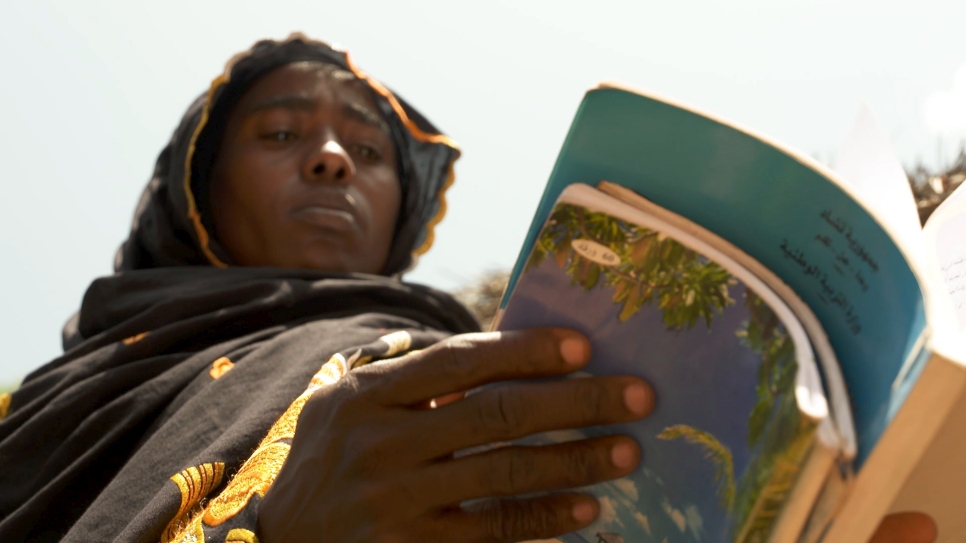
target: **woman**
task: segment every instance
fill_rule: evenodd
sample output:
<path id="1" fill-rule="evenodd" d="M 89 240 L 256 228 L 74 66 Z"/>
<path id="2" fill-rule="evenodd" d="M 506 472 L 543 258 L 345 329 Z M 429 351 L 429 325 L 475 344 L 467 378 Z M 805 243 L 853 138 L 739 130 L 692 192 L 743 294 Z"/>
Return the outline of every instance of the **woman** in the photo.
<path id="1" fill-rule="evenodd" d="M 117 253 L 114 276 L 95 281 L 64 333 L 65 354 L 31 374 L 17 392 L 0 403 L 0 541 L 514 541 L 555 536 L 588 525 L 599 512 L 595 500 L 573 491 L 518 500 L 512 496 L 572 488 L 624 475 L 633 470 L 641 454 L 633 440 L 618 436 L 529 449 L 511 447 L 455 458 L 455 451 L 543 431 L 633 420 L 647 415 L 654 397 L 644 382 L 626 376 L 497 386 L 464 399 L 461 392 L 487 383 L 562 375 L 580 368 L 590 356 L 587 340 L 563 329 L 448 337 L 477 329 L 465 310 L 444 294 L 397 280 L 430 245 L 458 151 L 453 143 L 398 97 L 354 67 L 344 53 L 296 35 L 283 42 L 261 42 L 229 63 L 224 75 L 189 110 L 163 153 L 138 208 L 130 236 Z"/>

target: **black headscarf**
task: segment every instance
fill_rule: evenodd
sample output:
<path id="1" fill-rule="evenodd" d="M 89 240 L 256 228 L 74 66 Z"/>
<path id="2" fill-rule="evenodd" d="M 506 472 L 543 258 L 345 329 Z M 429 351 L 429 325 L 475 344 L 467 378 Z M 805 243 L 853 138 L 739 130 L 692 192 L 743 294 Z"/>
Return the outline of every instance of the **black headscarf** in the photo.
<path id="1" fill-rule="evenodd" d="M 251 488 L 251 475 L 280 467 L 278 454 L 266 461 L 265 450 L 286 450 L 291 436 L 282 431 L 297 418 L 302 397 L 356 365 L 427 346 L 449 335 L 478 329 L 469 313 L 447 295 L 429 288 L 403 283 L 397 279 L 432 242 L 433 229 L 445 210 L 443 194 L 452 181 L 452 165 L 459 153 L 455 145 L 405 102 L 357 69 L 343 52 L 295 34 L 284 42 L 263 41 L 230 61 L 224 74 L 191 106 L 157 161 L 155 172 L 138 205 L 129 238 L 117 252 L 114 276 L 96 280 L 87 291 L 81 309 L 64 329 L 65 354 L 32 373 L 12 396 L 0 401 L 0 541 L 163 541 L 207 537 L 222 542 L 229 532 L 240 538 L 254 529 L 260 486 L 239 499 L 239 488 Z M 207 204 L 207 178 L 228 113 L 253 82 L 276 67 L 299 61 L 322 61 L 351 72 L 371 89 L 397 147 L 403 202 L 385 277 L 300 270 L 235 267 L 212 234 Z"/>

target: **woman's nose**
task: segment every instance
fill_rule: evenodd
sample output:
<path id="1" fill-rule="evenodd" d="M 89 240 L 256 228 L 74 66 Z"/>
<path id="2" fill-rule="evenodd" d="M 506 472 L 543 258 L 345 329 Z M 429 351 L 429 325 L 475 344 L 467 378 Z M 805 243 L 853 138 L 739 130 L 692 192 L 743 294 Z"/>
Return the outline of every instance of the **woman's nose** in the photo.
<path id="1" fill-rule="evenodd" d="M 306 179 L 315 181 L 338 182 L 348 182 L 356 173 L 355 165 L 346 150 L 335 139 L 328 139 L 317 150 L 306 163 L 304 172 Z"/>

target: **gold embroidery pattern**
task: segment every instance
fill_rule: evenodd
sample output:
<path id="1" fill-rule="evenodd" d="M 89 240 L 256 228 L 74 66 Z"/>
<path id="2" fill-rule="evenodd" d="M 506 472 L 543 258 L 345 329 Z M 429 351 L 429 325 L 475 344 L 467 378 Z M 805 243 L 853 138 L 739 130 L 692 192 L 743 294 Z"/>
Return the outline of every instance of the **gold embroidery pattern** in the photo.
<path id="1" fill-rule="evenodd" d="M 305 404 L 312 395 L 309 393 L 303 393 L 299 398 L 295 400 L 271 428 L 266 436 L 259 445 L 260 448 L 271 443 L 287 439 L 293 439 L 295 434 L 298 418 Z"/>
<path id="2" fill-rule="evenodd" d="M 183 531 L 179 532 L 174 538 L 168 542 L 162 538 L 161 543 L 205 543 L 204 531 L 201 522 L 201 515 L 199 511 L 183 528 Z"/>
<path id="3" fill-rule="evenodd" d="M 259 543 L 257 536 L 252 531 L 245 529 L 233 529 L 228 532 L 225 543 Z"/>
<path id="4" fill-rule="evenodd" d="M 140 341 L 146 337 L 150 332 L 143 332 L 124 339 L 121 342 L 125 345 L 131 345 Z"/>
<path id="5" fill-rule="evenodd" d="M 404 331 L 399 331 L 383 336 L 379 339 L 388 345 L 388 350 L 383 354 L 387 357 L 394 356 L 402 352 L 409 350 L 412 342 L 412 338 L 408 332 Z"/>
<path id="6" fill-rule="evenodd" d="M 209 502 L 203 517 L 204 523 L 210 526 L 218 526 L 235 515 L 243 509 L 254 495 L 263 496 L 277 476 L 290 450 L 290 445 L 286 443 L 271 443 L 258 449 L 241 468 L 223 492 Z"/>
<path id="7" fill-rule="evenodd" d="M 321 387 L 335 383 L 347 373 L 349 364 L 341 354 L 337 353 L 329 359 L 312 378 L 306 391 L 290 405 L 283 415 L 276 421 L 260 444 L 260 448 L 271 443 L 287 439 L 294 439 L 298 418 L 304 406 L 313 393 Z M 359 354 L 358 350 L 349 360 L 354 361 Z"/>
<path id="8" fill-rule="evenodd" d="M 329 360 L 313 377 L 310 382 L 309 388 L 305 393 L 311 393 L 323 386 L 336 383 L 348 372 L 348 364 L 344 357 L 340 354 L 336 353 Z"/>
<path id="9" fill-rule="evenodd" d="M 362 349 L 357 349 L 346 361 L 346 365 L 349 369 L 353 369 L 359 367 L 368 363 L 372 360 L 372 356 L 362 356 Z"/>
<path id="10" fill-rule="evenodd" d="M 313 376 L 306 391 L 293 402 L 274 424 L 258 448 L 242 466 L 223 491 L 209 501 L 202 514 L 195 514 L 187 524 L 177 526 L 182 529 L 170 543 L 205 543 L 202 522 L 211 527 L 219 526 L 239 513 L 256 494 L 263 497 L 279 473 L 292 446 L 282 441 L 293 438 L 297 421 L 302 409 L 313 393 L 321 387 L 338 382 L 348 371 L 348 363 L 341 354 L 336 354 Z M 231 530 L 225 543 L 248 542 L 247 535 L 251 533 L 243 530 Z M 182 495 L 182 509 L 185 505 L 184 489 Z"/>
<path id="11" fill-rule="evenodd" d="M 12 399 L 12 395 L 9 393 L 0 394 L 0 420 L 3 420 L 8 415 L 11 404 Z"/>
<path id="12" fill-rule="evenodd" d="M 214 379 L 218 379 L 234 367 L 234 363 L 227 357 L 221 357 L 214 361 L 209 372 L 210 376 Z"/>
<path id="13" fill-rule="evenodd" d="M 186 469 L 170 478 L 177 485 L 181 493 L 181 503 L 178 511 L 163 533 L 161 539 L 162 543 L 173 541 L 183 530 L 186 534 L 189 530 L 184 530 L 190 526 L 190 514 L 197 515 L 200 511 L 198 506 L 202 499 L 221 483 L 224 475 L 225 467 L 224 463 L 219 462 L 215 463 L 208 463 Z"/>

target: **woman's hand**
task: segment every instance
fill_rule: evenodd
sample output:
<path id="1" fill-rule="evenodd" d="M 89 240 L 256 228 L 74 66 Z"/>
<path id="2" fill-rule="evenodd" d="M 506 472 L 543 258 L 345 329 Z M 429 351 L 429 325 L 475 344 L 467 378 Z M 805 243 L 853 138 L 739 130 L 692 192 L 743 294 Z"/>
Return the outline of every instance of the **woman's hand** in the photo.
<path id="1" fill-rule="evenodd" d="M 507 446 L 454 459 L 453 452 L 471 447 L 503 442 L 540 432 L 632 421 L 647 415 L 653 404 L 653 394 L 645 382 L 634 377 L 603 377 L 503 384 L 431 409 L 429 403 L 489 383 L 561 376 L 583 367 L 591 355 L 588 341 L 573 332 L 545 329 L 457 336 L 418 353 L 356 369 L 334 385 L 317 390 L 302 411 L 292 449 L 279 476 L 259 507 L 259 533 L 263 543 L 302 541 L 372 542 L 376 543 L 517 541 L 552 537 L 585 527 L 598 516 L 598 503 L 590 496 L 572 492 L 521 498 L 515 496 L 574 488 L 624 476 L 632 472 L 640 460 L 639 446 L 630 437 L 612 436 L 537 447 Z M 459 507 L 466 500 L 477 500 L 473 506 Z"/>

